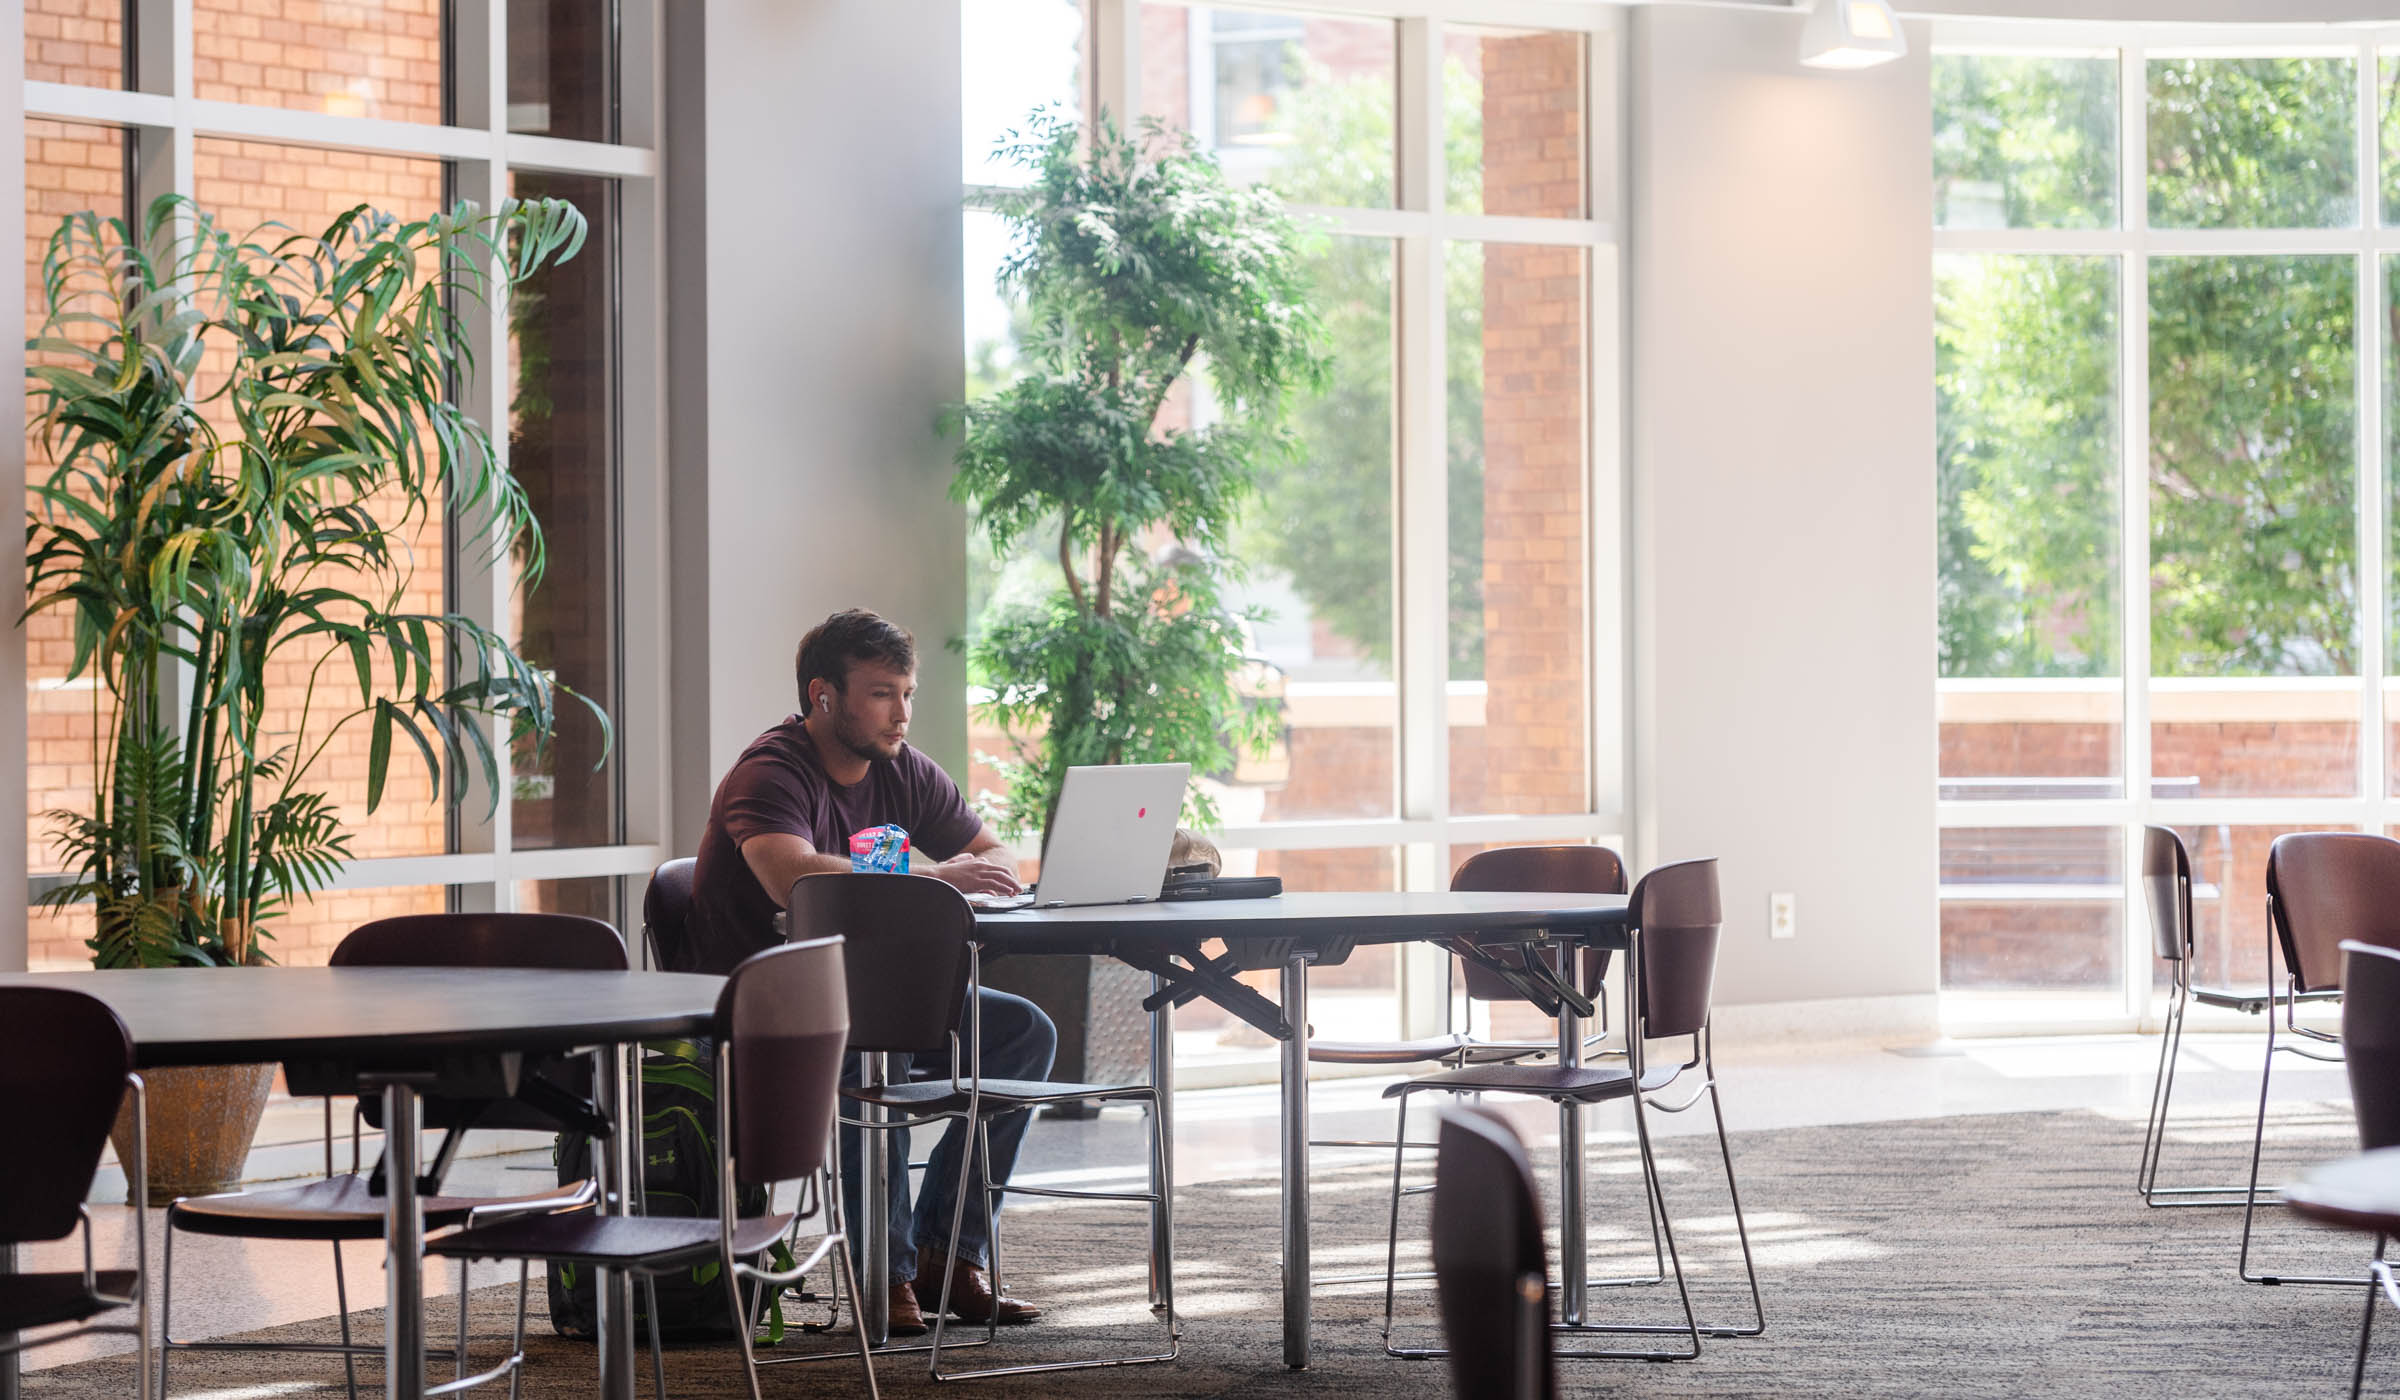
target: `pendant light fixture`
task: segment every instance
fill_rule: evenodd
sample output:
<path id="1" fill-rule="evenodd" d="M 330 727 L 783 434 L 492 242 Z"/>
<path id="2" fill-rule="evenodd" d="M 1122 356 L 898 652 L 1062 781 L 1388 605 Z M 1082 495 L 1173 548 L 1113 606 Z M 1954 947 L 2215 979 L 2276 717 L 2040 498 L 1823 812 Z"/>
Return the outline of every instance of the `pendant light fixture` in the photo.
<path id="1" fill-rule="evenodd" d="M 1807 66 L 1831 69 L 1855 69 L 1878 65 L 1906 55 L 1907 44 L 1889 0 L 1818 0 L 1804 27 L 1800 61 Z"/>

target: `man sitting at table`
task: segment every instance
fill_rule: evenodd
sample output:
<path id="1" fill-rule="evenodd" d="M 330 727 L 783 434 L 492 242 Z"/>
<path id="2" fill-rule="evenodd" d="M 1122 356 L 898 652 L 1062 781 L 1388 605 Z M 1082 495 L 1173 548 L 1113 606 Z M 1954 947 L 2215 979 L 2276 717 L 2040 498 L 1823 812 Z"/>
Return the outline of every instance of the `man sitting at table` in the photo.
<path id="1" fill-rule="evenodd" d="M 850 871 L 850 835 L 888 823 L 908 831 L 915 859 L 912 869 L 970 893 L 1016 893 L 1015 860 L 938 764 L 905 743 L 917 678 L 911 634 L 869 611 L 851 610 L 832 615 L 801 641 L 796 666 L 803 714 L 788 717 L 748 747 L 717 788 L 697 858 L 687 953 L 670 960 L 718 974 L 775 942 L 773 919 L 795 881 L 810 873 Z M 1031 1321 L 1040 1308 L 992 1293 L 980 1174 L 971 1182 L 961 1238 L 948 1242 L 961 1160 L 969 1154 L 969 1125 L 953 1119 L 933 1153 L 912 1214 L 905 1168 L 890 1172 L 890 1331 L 921 1335 L 948 1271 L 953 1314 L 971 1323 Z M 1056 1044 L 1056 1027 L 1039 1008 L 1022 997 L 981 989 L 981 1069 L 986 1077 L 1041 1081 L 1049 1075 Z M 1029 1117 L 1022 1111 L 989 1122 L 991 1168 L 1002 1182 L 1010 1175 Z M 858 1248 L 861 1173 L 859 1130 L 844 1128 L 841 1137 L 845 1210 Z M 908 1133 L 894 1130 L 893 1161 L 907 1162 Z M 844 1084 L 856 1084 L 857 1058 L 850 1058 Z M 908 1056 L 896 1056 L 895 1079 L 905 1076 Z"/>

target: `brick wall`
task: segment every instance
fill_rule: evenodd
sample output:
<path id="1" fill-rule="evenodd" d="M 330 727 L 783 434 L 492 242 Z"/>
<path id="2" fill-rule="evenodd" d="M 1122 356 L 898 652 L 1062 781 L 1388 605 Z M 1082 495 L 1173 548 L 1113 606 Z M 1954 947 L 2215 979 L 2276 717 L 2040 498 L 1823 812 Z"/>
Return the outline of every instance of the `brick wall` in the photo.
<path id="1" fill-rule="evenodd" d="M 1483 592 L 1487 694 L 1483 744 L 1452 747 L 1453 811 L 1566 812 L 1585 808 L 1583 477 L 1585 473 L 1584 254 L 1578 249 L 1492 243 L 1483 246 Z M 1540 35 L 1483 41 L 1486 211 L 1496 214 L 1551 215 L 1580 211 L 1580 45 L 1573 35 Z"/>
<path id="2" fill-rule="evenodd" d="M 24 0 L 24 77 L 31 80 L 110 88 L 124 87 L 122 6 L 115 0 Z"/>
<path id="3" fill-rule="evenodd" d="M 198 98 L 419 123 L 440 123 L 443 115 L 441 0 L 194 0 L 193 75 Z"/>

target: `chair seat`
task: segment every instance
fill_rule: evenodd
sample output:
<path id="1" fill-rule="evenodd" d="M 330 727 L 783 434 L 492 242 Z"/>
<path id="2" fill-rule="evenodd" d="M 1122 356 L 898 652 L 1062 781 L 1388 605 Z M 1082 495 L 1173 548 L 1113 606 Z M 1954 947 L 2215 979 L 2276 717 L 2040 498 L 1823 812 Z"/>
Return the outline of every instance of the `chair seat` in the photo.
<path id="1" fill-rule="evenodd" d="M 2191 988 L 2190 997 L 2204 1005 L 2256 1014 L 2264 1012 L 2279 995 L 2270 989 L 2213 987 L 2195 985 Z M 2298 993 L 2295 999 L 2302 1003 L 2338 1001 L 2342 994 L 2338 988 Z"/>
<path id="2" fill-rule="evenodd" d="M 85 1290 L 82 1273 L 70 1272 L 0 1275 L 0 1331 L 14 1331 L 58 1323 L 79 1322 L 127 1304 L 96 1296 Z M 129 1270 L 97 1270 L 93 1279 L 98 1293 L 127 1299 L 134 1295 L 137 1275 Z"/>
<path id="3" fill-rule="evenodd" d="M 987 1078 L 981 1081 L 983 1110 L 996 1113 L 1039 1104 L 1153 1096 L 1150 1085 L 1114 1085 Z M 840 1091 L 847 1100 L 899 1109 L 911 1113 L 963 1112 L 969 1104 L 969 1095 L 956 1091 L 946 1078 L 937 1081 L 894 1084 L 875 1091 L 849 1086 Z"/>
<path id="4" fill-rule="evenodd" d="M 352 1173 L 291 1187 L 188 1198 L 172 1206 L 171 1217 L 177 1229 L 214 1236 L 320 1241 L 382 1239 L 386 1212 L 385 1197 L 370 1194 L 367 1176 Z M 427 1230 L 465 1224 L 471 1210 L 563 1208 L 590 1200 L 589 1181 L 519 1196 L 493 1198 L 436 1196 L 420 1198 Z"/>
<path id="5" fill-rule="evenodd" d="M 1386 1099 L 1421 1090 L 1509 1093 L 1594 1103 L 1629 1096 L 1633 1089 L 1630 1071 L 1620 1067 L 1537 1065 L 1493 1065 L 1459 1069 L 1389 1085 L 1382 1094 Z M 1685 1067 L 1679 1063 L 1651 1067 L 1642 1074 L 1642 1092 L 1654 1092 L 1671 1084 Z"/>
<path id="6" fill-rule="evenodd" d="M 672 1267 L 685 1261 L 713 1255 L 718 1247 L 720 1226 L 717 1218 L 610 1216 L 582 1213 L 525 1216 L 461 1231 L 427 1242 L 427 1254 L 453 1258 L 587 1261 L 603 1267 Z M 740 1219 L 734 1231 L 735 1254 L 746 1256 L 765 1250 L 783 1236 L 795 1218 L 790 1212 Z"/>
<path id="7" fill-rule="evenodd" d="M 1463 1056 L 1468 1064 L 1503 1063 L 1556 1051 L 1556 1042 L 1483 1041 L 1467 1035 L 1452 1034 L 1399 1041 L 1365 1041 L 1311 1040 L 1308 1049 L 1309 1060 L 1320 1063 L 1388 1065 L 1449 1061 Z"/>

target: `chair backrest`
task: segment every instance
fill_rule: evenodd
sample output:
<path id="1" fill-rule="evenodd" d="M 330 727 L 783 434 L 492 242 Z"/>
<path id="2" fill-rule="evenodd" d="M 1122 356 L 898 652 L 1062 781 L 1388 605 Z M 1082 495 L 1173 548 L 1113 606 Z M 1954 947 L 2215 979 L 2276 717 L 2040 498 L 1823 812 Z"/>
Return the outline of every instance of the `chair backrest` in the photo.
<path id="1" fill-rule="evenodd" d="M 2166 826 L 2146 826 L 2142 859 L 2142 879 L 2147 898 L 2156 956 L 2163 960 L 2182 962 L 2191 950 L 2194 936 L 2191 899 L 2191 868 L 2187 849 L 2179 834 Z"/>
<path id="2" fill-rule="evenodd" d="M 0 1244 L 55 1240 L 73 1231 L 118 1111 L 133 1060 L 129 1033 L 111 1008 L 94 996 L 59 988 L 15 986 L 0 988 L 0 1021 L 11 1026 L 12 1049 L 0 1059 L 0 1108 L 5 1108 L 14 1135 L 9 1151 L 0 1154 Z"/>
<path id="3" fill-rule="evenodd" d="M 1674 863 L 1654 868 L 1636 885 L 1629 900 L 1629 923 L 1639 931 L 1642 971 L 1639 1006 L 1643 1035 L 1654 1038 L 1694 1034 L 1705 1027 L 1709 1018 L 1714 969 L 1722 915 L 1715 858 Z"/>
<path id="4" fill-rule="evenodd" d="M 426 967 L 619 971 L 629 969 L 624 941 L 609 923 L 583 916 L 540 912 L 401 915 L 361 925 L 341 940 L 328 961 L 334 966 Z M 560 1120 L 524 1099 L 455 1099 L 427 1097 L 423 1121 L 430 1127 L 550 1131 L 561 1127 Z M 588 1069 L 579 1056 L 549 1073 L 578 1096 L 588 1086 Z M 363 1101 L 367 1123 L 382 1124 L 380 1098 L 370 1094 Z"/>
<path id="5" fill-rule="evenodd" d="M 611 924 L 584 916 L 550 912 L 430 914 L 401 916 L 364 923 L 342 939 L 328 960 L 332 966 L 454 967 L 624 971 L 628 966 L 624 941 Z"/>
<path id="6" fill-rule="evenodd" d="M 2346 939 L 2340 946 L 2345 960 L 2342 1014 L 2342 1047 L 2363 1151 L 2400 1146 L 2400 950 Z"/>
<path id="7" fill-rule="evenodd" d="M 1471 856 L 1455 870 L 1449 887 L 1454 891 L 1594 893 L 1625 894 L 1628 880 L 1622 859 L 1610 848 L 1585 845 L 1505 847 L 1481 851 Z M 1466 961 L 1464 984 L 1468 996 L 1480 1000 L 1521 1000 L 1522 996 L 1499 975 L 1474 961 Z M 1585 949 L 1580 983 L 1588 995 L 1596 988 L 1607 967 L 1608 949 Z"/>
<path id="8" fill-rule="evenodd" d="M 688 917 L 692 902 L 697 859 L 686 857 L 663 862 L 654 869 L 643 902 L 644 937 L 651 967 L 664 970 L 690 970 L 689 956 Z"/>
<path id="9" fill-rule="evenodd" d="M 2270 847 L 2266 883 L 2275 929 L 2286 967 L 2302 991 L 2337 989 L 2344 984 L 2340 944 L 2347 939 L 2380 946 L 2400 946 L 2400 842 L 2378 835 L 2350 832 L 2305 832 L 2279 836 Z"/>
<path id="10" fill-rule="evenodd" d="M 1539 1197 L 1522 1145 L 1504 1119 L 1484 1109 L 1461 1107 L 1443 1111 L 1437 1138 L 1436 1182 L 1432 1210 L 1432 1250 L 1440 1315 L 1446 1339 L 1455 1395 L 1548 1399 L 1556 1393 L 1547 1295 L 1522 1285 L 1547 1278 Z"/>
<path id="11" fill-rule="evenodd" d="M 717 1030 L 730 1051 L 731 1150 L 738 1178 L 745 1183 L 769 1183 L 804 1177 L 825 1165 L 850 1027 L 843 938 L 834 935 L 775 947 L 746 958 L 728 977 L 717 1004 Z"/>
<path id="12" fill-rule="evenodd" d="M 847 941 L 843 960 L 848 991 L 849 1049 L 862 1052 L 911 1053 L 940 1048 L 960 1022 L 970 973 L 969 945 L 975 926 L 974 910 L 954 887 L 927 876 L 828 872 L 796 881 L 787 902 L 789 937 L 796 942 L 838 935 Z"/>

